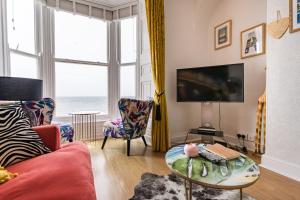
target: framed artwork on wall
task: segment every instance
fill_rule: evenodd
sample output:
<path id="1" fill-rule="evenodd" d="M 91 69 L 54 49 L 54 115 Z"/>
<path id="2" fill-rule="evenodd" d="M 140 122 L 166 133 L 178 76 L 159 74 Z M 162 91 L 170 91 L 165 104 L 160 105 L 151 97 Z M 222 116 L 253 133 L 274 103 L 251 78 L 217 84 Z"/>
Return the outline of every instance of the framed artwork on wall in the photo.
<path id="1" fill-rule="evenodd" d="M 216 50 L 230 46 L 232 42 L 232 20 L 229 20 L 215 27 L 214 35 L 215 49 Z"/>
<path id="2" fill-rule="evenodd" d="M 300 31 L 300 0 L 290 0 L 289 6 L 290 8 L 289 14 L 290 12 L 290 32 L 293 33 L 299 31 Z"/>
<path id="3" fill-rule="evenodd" d="M 264 23 L 247 29 L 241 32 L 240 38 L 241 56 L 242 59 L 260 55 L 265 54 L 266 50 L 266 24 Z"/>

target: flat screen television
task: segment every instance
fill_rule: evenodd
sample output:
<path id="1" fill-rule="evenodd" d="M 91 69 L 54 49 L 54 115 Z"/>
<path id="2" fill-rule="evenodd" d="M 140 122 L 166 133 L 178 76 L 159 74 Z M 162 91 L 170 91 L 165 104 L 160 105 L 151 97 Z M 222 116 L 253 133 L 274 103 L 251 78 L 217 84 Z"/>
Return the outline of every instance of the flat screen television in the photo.
<path id="1" fill-rule="evenodd" d="M 218 102 L 218 101 L 225 102 L 244 102 L 244 63 L 238 64 L 232 64 L 216 66 L 203 67 L 191 68 L 177 69 L 177 102 L 205 102 L 209 101 Z"/>

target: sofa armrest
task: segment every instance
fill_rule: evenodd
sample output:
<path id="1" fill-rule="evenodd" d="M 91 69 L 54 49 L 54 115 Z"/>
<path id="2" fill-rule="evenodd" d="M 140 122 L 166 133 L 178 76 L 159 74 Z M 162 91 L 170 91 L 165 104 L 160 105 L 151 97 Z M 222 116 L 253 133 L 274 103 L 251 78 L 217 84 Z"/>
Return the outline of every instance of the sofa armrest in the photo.
<path id="1" fill-rule="evenodd" d="M 45 125 L 43 126 L 33 127 L 33 130 L 37 132 L 41 139 L 44 143 L 51 151 L 55 151 L 59 149 L 60 147 L 60 132 L 58 127 L 54 125 Z"/>

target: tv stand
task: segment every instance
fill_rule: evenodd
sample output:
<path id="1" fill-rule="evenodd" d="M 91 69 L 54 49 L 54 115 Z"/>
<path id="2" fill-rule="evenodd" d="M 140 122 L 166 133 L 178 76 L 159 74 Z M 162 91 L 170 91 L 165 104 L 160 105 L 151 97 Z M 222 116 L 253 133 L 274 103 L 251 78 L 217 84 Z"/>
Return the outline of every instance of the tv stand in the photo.
<path id="1" fill-rule="evenodd" d="M 198 131 L 207 131 L 216 132 L 216 129 L 212 127 L 211 127 L 202 126 L 198 128 Z"/>
<path id="2" fill-rule="evenodd" d="M 201 105 L 201 127 L 204 128 L 213 128 L 212 122 L 213 120 L 213 103 L 211 102 L 202 102 Z"/>
<path id="3" fill-rule="evenodd" d="M 227 146 L 227 142 L 225 141 L 223 131 L 219 131 L 213 128 L 206 128 L 198 127 L 200 128 L 191 129 L 188 131 L 186 136 L 185 141 L 184 143 L 188 143 L 187 142 L 189 135 L 197 135 L 201 136 L 201 139 L 203 143 L 203 139 L 205 143 L 214 143 L 216 142 L 221 144 L 225 146 Z"/>

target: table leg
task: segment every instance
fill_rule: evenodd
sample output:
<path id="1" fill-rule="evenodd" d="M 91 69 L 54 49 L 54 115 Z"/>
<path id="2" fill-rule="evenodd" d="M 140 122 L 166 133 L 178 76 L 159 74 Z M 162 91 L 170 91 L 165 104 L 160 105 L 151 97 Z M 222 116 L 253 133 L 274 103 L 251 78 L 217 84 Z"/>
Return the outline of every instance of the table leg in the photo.
<path id="1" fill-rule="evenodd" d="M 193 182 L 189 181 L 189 200 L 192 200 L 192 183 Z"/>
<path id="2" fill-rule="evenodd" d="M 243 198 L 242 195 L 243 197 L 242 193 L 243 195 L 242 191 L 242 187 L 240 190 L 240 200 L 244 199 Z"/>
<path id="3" fill-rule="evenodd" d="M 189 131 L 186 135 L 186 137 L 184 142 L 186 145 L 187 140 L 189 136 Z"/>
<path id="4" fill-rule="evenodd" d="M 187 185 L 187 181 L 188 180 L 184 179 L 184 183 L 185 191 L 186 200 L 188 200 L 188 192 Z"/>

